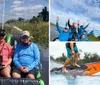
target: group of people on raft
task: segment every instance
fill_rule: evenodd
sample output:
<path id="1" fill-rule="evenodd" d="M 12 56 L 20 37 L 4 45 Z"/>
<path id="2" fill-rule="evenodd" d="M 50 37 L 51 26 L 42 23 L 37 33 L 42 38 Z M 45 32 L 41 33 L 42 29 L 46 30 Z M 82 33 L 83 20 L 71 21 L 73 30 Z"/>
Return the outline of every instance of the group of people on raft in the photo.
<path id="1" fill-rule="evenodd" d="M 59 17 L 56 18 L 56 23 L 57 31 L 59 32 L 59 36 L 56 38 L 52 40 L 55 41 L 57 40 L 62 41 L 89 41 L 88 38 L 91 34 L 92 35 L 95 29 L 94 27 L 92 31 L 88 33 L 86 30 L 86 29 L 90 24 L 89 22 L 85 27 L 83 23 L 83 25 L 80 25 L 80 21 L 79 20 L 76 22 L 74 22 L 71 26 L 70 22 L 70 18 L 69 17 L 66 23 L 64 28 L 63 29 L 60 27 L 58 21 L 59 23 Z"/>

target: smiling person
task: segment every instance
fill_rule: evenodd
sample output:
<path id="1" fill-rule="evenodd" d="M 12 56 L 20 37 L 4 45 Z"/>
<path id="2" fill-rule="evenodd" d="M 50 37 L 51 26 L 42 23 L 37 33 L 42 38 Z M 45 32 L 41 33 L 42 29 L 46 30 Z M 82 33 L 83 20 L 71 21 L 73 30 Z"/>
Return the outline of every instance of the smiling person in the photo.
<path id="1" fill-rule="evenodd" d="M 83 35 L 85 30 L 90 24 L 89 22 L 85 27 L 84 24 L 79 27 L 79 34 L 81 37 L 82 33 Z"/>
<path id="2" fill-rule="evenodd" d="M 0 30 L 0 73 L 5 77 L 11 77 L 10 72 L 11 72 L 11 68 L 10 65 L 12 61 L 12 47 L 8 44 L 6 43 L 5 39 L 6 35 L 5 30 L 1 29 Z"/>
<path id="3" fill-rule="evenodd" d="M 34 43 L 30 41 L 30 33 L 27 31 L 23 31 L 22 37 L 22 41 L 19 45 L 18 43 L 15 50 L 15 52 L 13 60 L 15 66 L 13 67 L 12 76 L 16 78 L 20 78 L 23 74 L 24 75 L 28 78 L 35 79 L 35 77 L 38 71 L 38 65 L 40 61 L 40 53 L 37 45 Z"/>
<path id="4" fill-rule="evenodd" d="M 81 35 L 81 40 L 79 41 L 89 41 L 88 38 L 91 34 L 92 35 L 95 29 L 94 27 L 93 30 L 90 32 L 88 34 L 86 30 L 84 30 L 84 33 L 85 34 Z"/>
<path id="5" fill-rule="evenodd" d="M 61 41 L 68 41 L 69 37 L 70 31 L 66 23 L 66 28 L 65 26 L 62 30 L 60 27 L 58 21 L 59 21 L 59 17 L 56 17 L 56 24 L 57 30 L 59 33 L 58 40 Z M 54 40 L 53 39 L 53 41 L 54 41 Z"/>

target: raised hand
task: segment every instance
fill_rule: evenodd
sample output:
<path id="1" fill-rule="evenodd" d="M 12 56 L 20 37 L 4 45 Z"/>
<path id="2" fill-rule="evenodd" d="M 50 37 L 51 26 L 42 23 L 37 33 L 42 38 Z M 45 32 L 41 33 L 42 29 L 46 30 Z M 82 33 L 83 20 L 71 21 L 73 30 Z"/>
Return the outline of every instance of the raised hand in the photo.
<path id="1" fill-rule="evenodd" d="M 95 30 L 95 28 L 92 29 Z"/>
<path id="2" fill-rule="evenodd" d="M 70 20 L 70 18 L 67 19 Z"/>
<path id="3" fill-rule="evenodd" d="M 58 22 L 59 21 L 59 17 L 57 16 L 56 18 L 56 22 Z"/>

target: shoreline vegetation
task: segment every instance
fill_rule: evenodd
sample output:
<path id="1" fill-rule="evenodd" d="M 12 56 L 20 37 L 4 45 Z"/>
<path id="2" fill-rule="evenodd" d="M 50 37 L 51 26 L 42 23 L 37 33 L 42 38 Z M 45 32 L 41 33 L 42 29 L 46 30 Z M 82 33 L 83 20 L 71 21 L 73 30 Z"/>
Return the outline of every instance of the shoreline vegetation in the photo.
<path id="1" fill-rule="evenodd" d="M 89 36 L 88 39 L 88 40 L 95 41 L 100 41 L 100 36 L 97 36 L 97 37 L 93 34 Z M 55 24 L 51 22 L 50 21 L 50 25 L 55 27 L 56 29 L 56 24 Z M 62 26 L 61 28 L 63 28 Z"/>
<path id="2" fill-rule="evenodd" d="M 33 38 L 31 40 L 38 44 L 42 46 L 48 47 L 48 42 L 49 44 L 48 39 L 49 41 L 48 36 L 49 36 L 48 33 L 49 35 L 48 30 L 48 22 L 45 22 L 41 21 L 37 24 L 28 22 L 28 21 L 24 22 L 15 22 L 8 24 L 12 26 L 12 25 L 17 26 L 17 27 L 22 29 L 23 30 L 28 30 L 30 33 L 32 37 L 33 35 Z"/>
<path id="3" fill-rule="evenodd" d="M 84 54 L 84 58 L 82 60 L 80 55 L 79 57 L 78 62 L 78 64 L 82 64 L 94 62 L 100 61 L 100 55 L 96 54 L 98 53 L 92 53 L 94 54 L 85 52 Z M 51 55 L 50 58 L 50 60 L 55 62 L 58 63 L 63 64 L 67 58 L 64 54 L 63 52 L 61 57 L 60 55 L 59 57 L 55 59 L 54 56 Z M 70 64 L 71 64 L 71 63 L 70 62 Z"/>
<path id="4" fill-rule="evenodd" d="M 50 25 L 56 27 L 56 24 L 55 24 L 51 22 L 50 21 Z M 64 28 L 62 27 L 60 26 L 60 28 Z"/>
<path id="5" fill-rule="evenodd" d="M 37 16 L 34 16 L 30 19 L 25 19 L 21 17 L 20 17 L 17 19 L 11 19 L 5 22 L 4 26 L 4 30 L 5 29 L 7 33 L 14 34 L 19 34 L 22 32 L 20 31 L 19 31 L 13 28 L 13 26 L 15 26 L 22 30 L 28 30 L 33 38 L 30 40 L 45 48 L 48 47 L 49 39 L 49 21 L 48 23 L 49 19 L 49 13 L 47 9 L 47 7 L 44 7 L 42 11 L 40 13 L 39 12 Z"/>

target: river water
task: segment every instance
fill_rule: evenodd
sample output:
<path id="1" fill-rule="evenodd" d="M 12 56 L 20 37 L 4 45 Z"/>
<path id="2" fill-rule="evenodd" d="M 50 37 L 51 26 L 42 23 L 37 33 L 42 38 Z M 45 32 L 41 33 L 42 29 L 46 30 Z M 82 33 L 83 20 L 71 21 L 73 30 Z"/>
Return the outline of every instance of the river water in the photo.
<path id="1" fill-rule="evenodd" d="M 59 34 L 56 28 L 56 26 L 54 26 L 50 25 L 50 41 L 51 41 L 55 38 L 57 38 Z"/>
<path id="2" fill-rule="evenodd" d="M 100 77 L 100 72 L 98 73 L 97 72 L 95 76 L 95 74 L 92 76 L 75 76 L 69 75 L 55 74 L 51 74 L 50 77 L 50 85 L 100 85 Z M 62 65 L 55 63 L 52 62 L 50 65 L 51 70 L 52 68 L 62 66 Z M 98 75 L 99 75 L 98 77 L 97 75 Z"/>
<path id="3" fill-rule="evenodd" d="M 45 83 L 45 85 L 49 85 L 49 49 L 47 48 L 38 47 L 40 48 L 41 57 L 40 61 L 42 65 L 41 74 L 41 79 L 43 79 Z"/>

